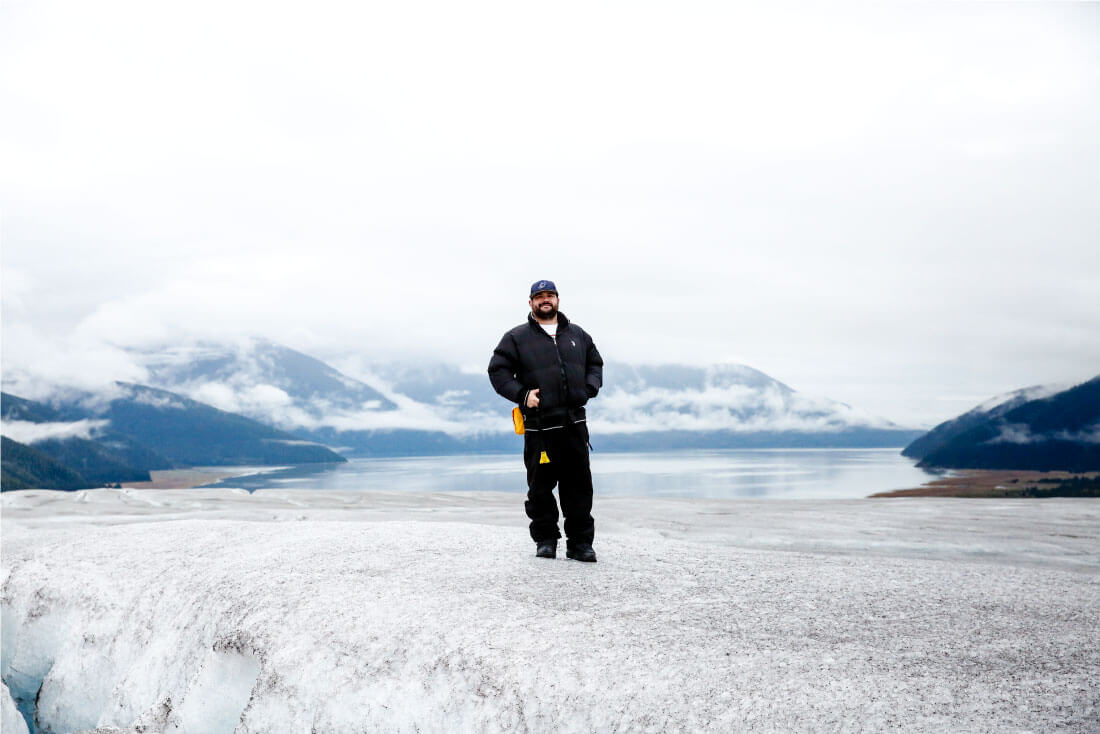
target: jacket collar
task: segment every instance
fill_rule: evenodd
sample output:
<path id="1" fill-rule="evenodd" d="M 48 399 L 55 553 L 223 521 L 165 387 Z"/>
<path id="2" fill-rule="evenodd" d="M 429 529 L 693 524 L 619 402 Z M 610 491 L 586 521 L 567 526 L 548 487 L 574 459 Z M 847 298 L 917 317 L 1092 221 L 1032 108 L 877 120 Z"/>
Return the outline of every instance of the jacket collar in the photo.
<path id="1" fill-rule="evenodd" d="M 560 311 L 558 313 L 558 327 L 559 331 L 566 329 L 570 323 L 567 317 Z M 528 313 L 528 323 L 530 327 L 539 331 L 542 332 L 543 330 L 541 326 L 535 319 L 533 313 Z"/>

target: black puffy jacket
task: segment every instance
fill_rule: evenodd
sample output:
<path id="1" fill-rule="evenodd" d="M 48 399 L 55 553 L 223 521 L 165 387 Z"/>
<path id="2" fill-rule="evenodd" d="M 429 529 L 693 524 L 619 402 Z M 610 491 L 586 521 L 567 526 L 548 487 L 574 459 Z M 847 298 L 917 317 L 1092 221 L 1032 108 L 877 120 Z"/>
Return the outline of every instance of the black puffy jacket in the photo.
<path id="1" fill-rule="evenodd" d="M 602 386 L 603 361 L 590 335 L 559 312 L 556 342 L 529 314 L 527 322 L 508 331 L 495 349 L 488 367 L 490 381 L 498 394 L 520 405 L 526 417 L 535 419 L 543 426 L 563 423 L 568 417 L 575 421 L 584 419 L 584 406 L 590 397 L 594 397 Z M 526 407 L 525 402 L 528 391 L 538 388 L 540 404 L 537 412 Z"/>

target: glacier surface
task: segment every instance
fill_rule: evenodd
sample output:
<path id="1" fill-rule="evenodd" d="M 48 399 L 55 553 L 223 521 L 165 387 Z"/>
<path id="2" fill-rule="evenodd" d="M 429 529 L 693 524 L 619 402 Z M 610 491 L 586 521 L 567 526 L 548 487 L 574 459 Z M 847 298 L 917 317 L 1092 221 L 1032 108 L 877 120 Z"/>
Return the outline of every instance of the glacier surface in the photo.
<path id="1" fill-rule="evenodd" d="M 521 494 L 265 491 L 224 490 L 93 490 L 75 493 L 31 491 L 4 493 L 2 578 L 4 731 L 19 731 L 18 704 L 40 732 L 668 731 L 784 730 L 1095 731 L 1100 714 L 1100 502 L 1089 500 L 1024 501 L 935 499 L 811 501 L 596 499 L 598 564 L 536 559 L 526 534 Z"/>

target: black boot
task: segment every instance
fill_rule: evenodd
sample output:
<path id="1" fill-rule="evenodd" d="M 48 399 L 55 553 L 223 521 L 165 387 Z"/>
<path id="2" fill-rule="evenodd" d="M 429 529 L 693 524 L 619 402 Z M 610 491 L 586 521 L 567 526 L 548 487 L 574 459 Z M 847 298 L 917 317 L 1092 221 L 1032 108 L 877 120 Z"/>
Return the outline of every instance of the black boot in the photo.
<path id="1" fill-rule="evenodd" d="M 579 544 L 567 548 L 567 558 L 585 562 L 596 562 L 597 558 L 595 552 L 590 544 Z"/>
<path id="2" fill-rule="evenodd" d="M 555 539 L 538 541 L 537 547 L 536 556 L 542 558 L 556 558 L 556 552 L 557 542 Z"/>

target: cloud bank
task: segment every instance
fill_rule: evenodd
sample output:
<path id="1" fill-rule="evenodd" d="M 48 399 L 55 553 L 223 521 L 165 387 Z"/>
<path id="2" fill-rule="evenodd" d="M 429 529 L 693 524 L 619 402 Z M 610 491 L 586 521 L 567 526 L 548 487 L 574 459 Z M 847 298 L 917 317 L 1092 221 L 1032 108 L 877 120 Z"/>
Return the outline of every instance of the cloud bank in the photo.
<path id="1" fill-rule="evenodd" d="M 4 435 L 18 442 L 32 445 L 39 442 L 52 439 L 58 439 L 62 440 L 72 438 L 90 439 L 94 434 L 107 426 L 110 421 L 85 419 L 73 422 L 33 422 L 14 420 L 5 420 L 2 424 L 2 431 Z"/>
<path id="2" fill-rule="evenodd" d="M 993 444 L 1005 443 L 1012 444 L 1031 444 L 1052 441 L 1062 441 L 1076 443 L 1100 443 L 1100 422 L 1079 431 L 1069 431 L 1063 430 L 1055 432 L 1035 433 L 1025 424 L 1007 424 L 1001 427 L 998 435 L 986 442 Z"/>
<path id="3" fill-rule="evenodd" d="M 4 371 L 34 381 L 142 382 L 140 370 L 117 347 L 262 336 L 326 358 L 427 359 L 482 366 L 503 330 L 524 318 L 527 284 L 544 276 L 558 281 L 564 311 L 592 332 L 605 356 L 620 362 L 746 363 L 813 394 L 827 395 L 905 424 L 933 424 L 962 412 L 983 396 L 1031 384 L 1079 380 L 1100 370 L 1100 314 L 1095 307 L 1100 257 L 1095 172 L 1100 169 L 1100 7 L 1086 4 L 861 5 L 798 9 L 714 3 L 677 7 L 632 3 L 560 4 L 552 15 L 534 6 L 492 2 L 363 4 L 321 0 L 304 7 L 239 0 L 185 3 L 53 1 L 0 4 L 0 167 Z"/>

